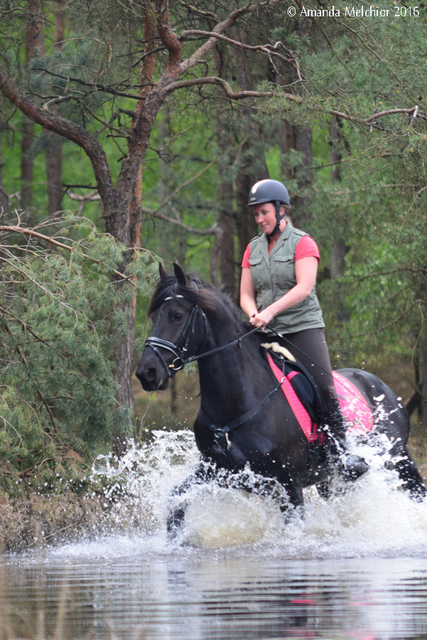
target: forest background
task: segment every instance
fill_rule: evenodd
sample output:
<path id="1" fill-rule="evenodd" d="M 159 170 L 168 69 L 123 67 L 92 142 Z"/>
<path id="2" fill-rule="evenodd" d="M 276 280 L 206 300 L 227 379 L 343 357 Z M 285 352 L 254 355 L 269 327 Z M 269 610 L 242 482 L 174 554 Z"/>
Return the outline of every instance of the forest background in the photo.
<path id="1" fill-rule="evenodd" d="M 81 483 L 82 471 L 98 451 L 123 451 L 127 437 L 146 438 L 154 421 L 145 410 L 163 401 L 141 392 L 134 407 L 132 376 L 147 330 L 146 309 L 160 259 L 169 270 L 174 259 L 225 291 L 237 302 L 240 265 L 245 245 L 258 231 L 245 205 L 251 184 L 267 176 L 285 183 L 291 195 L 293 225 L 310 233 L 320 246 L 321 259 L 317 290 L 324 313 L 333 367 L 363 367 L 379 375 L 404 397 L 422 436 L 427 425 L 426 226 L 427 78 L 427 15 L 424 3 L 383 1 L 369 9 L 361 2 L 325 4 L 319 0 L 260 0 L 256 2 L 203 0 L 0 0 L 0 203 L 2 215 L 0 222 L 0 472 L 2 485 L 10 495 L 33 491 L 62 491 L 61 486 Z M 180 417 L 195 383 L 184 377 L 181 401 L 173 383 L 164 414 Z"/>

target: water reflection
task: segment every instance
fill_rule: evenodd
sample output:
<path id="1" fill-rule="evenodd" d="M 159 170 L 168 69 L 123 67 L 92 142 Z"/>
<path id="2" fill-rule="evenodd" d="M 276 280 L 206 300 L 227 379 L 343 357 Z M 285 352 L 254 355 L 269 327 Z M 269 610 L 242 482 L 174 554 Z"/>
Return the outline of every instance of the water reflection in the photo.
<path id="1" fill-rule="evenodd" d="M 287 638 L 326 638 L 330 640 L 382 640 L 427 637 L 427 502 L 415 503 L 399 490 L 398 478 L 384 468 L 384 456 L 366 449 L 361 452 L 372 469 L 352 490 L 326 502 L 313 489 L 305 492 L 305 519 L 285 525 L 275 502 L 213 486 L 193 491 L 185 519 L 186 541 L 190 546 L 169 546 L 165 539 L 166 506 L 172 488 L 189 475 L 198 458 L 193 435 L 187 432 L 161 433 L 143 449 L 130 448 L 117 467 L 106 458 L 99 459 L 96 474 L 114 478 L 127 473 L 126 504 L 115 503 L 114 526 L 118 535 L 19 556 L 10 556 L 0 561 L 0 640 L 21 638 L 67 640 L 85 639 L 235 640 Z M 131 527 L 134 520 L 144 521 L 137 533 Z"/>
<path id="2" fill-rule="evenodd" d="M 365 640 L 392 638 L 427 638 L 427 560 L 419 558 L 374 558 L 296 561 L 285 558 L 253 560 L 251 556 L 223 559 L 220 553 L 206 555 L 187 550 L 159 557 L 146 549 L 135 549 L 127 558 L 114 556 L 113 546 L 121 543 L 105 541 L 104 558 L 99 553 L 99 543 L 94 552 L 99 557 L 70 557 L 11 558 L 6 564 L 1 596 L 2 628 L 8 622 L 16 637 L 32 637 L 53 636 L 67 638 L 152 638 L 193 640 L 224 639 L 230 640 L 286 638 L 344 638 Z"/>

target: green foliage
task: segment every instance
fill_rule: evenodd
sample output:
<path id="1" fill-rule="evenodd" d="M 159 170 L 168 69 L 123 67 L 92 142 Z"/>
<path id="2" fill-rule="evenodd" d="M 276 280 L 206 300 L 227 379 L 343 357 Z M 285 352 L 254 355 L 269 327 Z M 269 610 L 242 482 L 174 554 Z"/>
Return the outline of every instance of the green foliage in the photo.
<path id="1" fill-rule="evenodd" d="M 69 215 L 61 224 L 56 220 L 57 240 L 69 247 L 69 251 L 50 244 L 45 248 L 32 236 L 24 245 L 23 236 L 12 232 L 4 233 L 0 250 L 1 273 L 0 288 L 0 343 L 1 347 L 0 426 L 0 464 L 7 472 L 1 475 L 11 489 L 8 479 L 20 477 L 33 486 L 52 488 L 52 477 L 71 478 L 92 447 L 109 440 L 117 422 L 124 419 L 115 403 L 116 385 L 111 357 L 118 339 L 128 331 L 127 319 L 121 311 L 125 296 L 134 295 L 130 287 L 117 287 L 111 277 L 121 262 L 123 248 L 109 236 L 99 234 L 90 222 Z M 135 278 L 137 289 L 146 294 L 150 276 L 152 257 L 146 252 L 140 252 L 130 264 L 128 276 Z M 69 227 L 83 238 L 78 243 L 63 235 Z"/>

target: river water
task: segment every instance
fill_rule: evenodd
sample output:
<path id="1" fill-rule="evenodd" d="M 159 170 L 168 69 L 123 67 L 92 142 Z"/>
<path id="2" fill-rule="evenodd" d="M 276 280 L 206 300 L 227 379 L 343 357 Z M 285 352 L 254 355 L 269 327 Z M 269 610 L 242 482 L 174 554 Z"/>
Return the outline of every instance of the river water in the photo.
<path id="1" fill-rule="evenodd" d="M 95 639 L 236 640 L 286 638 L 372 639 L 427 638 L 427 503 L 415 503 L 400 491 L 397 477 L 382 468 L 386 452 L 379 455 L 363 449 L 372 469 L 351 491 L 326 503 L 313 488 L 305 492 L 306 516 L 285 526 L 275 505 L 269 500 L 211 486 L 194 492 L 186 515 L 185 539 L 170 544 L 165 535 L 166 499 L 172 487 L 188 474 L 198 457 L 191 432 L 168 433 L 157 432 L 152 443 L 142 448 L 131 448 L 126 459 L 117 464 L 107 457 L 98 458 L 94 474 L 109 481 L 104 499 L 121 483 L 126 482 L 126 497 L 117 503 L 114 528 L 103 530 L 85 541 L 6 557 L 0 563 L 0 638 L 91 638 Z"/>

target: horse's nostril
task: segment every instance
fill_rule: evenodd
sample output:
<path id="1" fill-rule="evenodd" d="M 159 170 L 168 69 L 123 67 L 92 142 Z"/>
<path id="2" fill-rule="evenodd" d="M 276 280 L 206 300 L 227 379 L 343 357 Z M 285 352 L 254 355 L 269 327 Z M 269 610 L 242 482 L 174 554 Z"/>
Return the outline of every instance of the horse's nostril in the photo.
<path id="1" fill-rule="evenodd" d="M 154 367 L 148 367 L 146 368 L 138 367 L 135 373 L 137 378 L 141 381 L 145 380 L 148 382 L 152 382 L 156 379 L 157 373 L 157 369 Z"/>
<path id="2" fill-rule="evenodd" d="M 154 381 L 157 375 L 157 371 L 156 368 L 153 367 L 145 370 L 144 369 L 143 375 L 145 379 L 146 380 L 151 382 Z"/>

